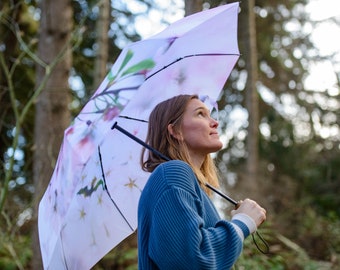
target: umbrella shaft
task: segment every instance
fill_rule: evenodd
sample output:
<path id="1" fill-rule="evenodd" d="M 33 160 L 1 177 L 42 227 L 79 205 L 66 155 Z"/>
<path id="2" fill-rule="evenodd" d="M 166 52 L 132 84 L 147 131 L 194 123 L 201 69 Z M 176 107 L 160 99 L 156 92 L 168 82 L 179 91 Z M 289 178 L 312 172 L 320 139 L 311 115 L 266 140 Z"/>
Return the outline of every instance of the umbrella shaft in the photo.
<path id="1" fill-rule="evenodd" d="M 170 159 L 161 153 L 144 142 L 138 138 L 127 131 L 123 128 L 119 126 L 117 122 L 115 122 L 111 129 L 116 129 L 124 134 L 135 141 L 140 144 L 144 147 L 153 152 L 153 153 L 157 155 L 163 159 L 167 161 L 170 161 Z"/>
<path id="2" fill-rule="evenodd" d="M 144 142 L 123 128 L 119 126 L 117 122 L 115 122 L 112 127 L 111 129 L 116 129 L 124 134 L 138 143 L 163 159 L 167 161 L 170 161 L 170 158 L 167 157 L 161 153 Z M 234 200 L 214 187 L 207 183 L 205 183 L 205 187 L 206 186 L 213 191 L 218 194 L 225 199 L 231 203 L 237 208 L 238 202 Z"/>
<path id="3" fill-rule="evenodd" d="M 205 186 L 212 190 L 228 201 L 234 205 L 236 208 L 238 204 L 238 202 L 228 196 L 220 191 L 214 187 L 207 183 L 205 183 Z"/>

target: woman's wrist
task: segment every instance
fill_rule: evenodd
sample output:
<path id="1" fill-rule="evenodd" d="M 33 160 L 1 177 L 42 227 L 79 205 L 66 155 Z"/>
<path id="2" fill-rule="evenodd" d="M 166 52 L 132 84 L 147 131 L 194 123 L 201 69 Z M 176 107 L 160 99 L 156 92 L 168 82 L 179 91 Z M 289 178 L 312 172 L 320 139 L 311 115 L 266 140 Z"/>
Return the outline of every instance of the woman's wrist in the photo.
<path id="1" fill-rule="evenodd" d="M 233 216 L 231 221 L 233 225 L 237 226 L 239 228 L 236 228 L 237 231 L 240 236 L 244 239 L 245 238 L 256 231 L 257 227 L 255 222 L 251 217 L 246 214 L 242 213 L 238 213 Z M 239 231 L 240 229 L 243 235 L 241 236 Z"/>

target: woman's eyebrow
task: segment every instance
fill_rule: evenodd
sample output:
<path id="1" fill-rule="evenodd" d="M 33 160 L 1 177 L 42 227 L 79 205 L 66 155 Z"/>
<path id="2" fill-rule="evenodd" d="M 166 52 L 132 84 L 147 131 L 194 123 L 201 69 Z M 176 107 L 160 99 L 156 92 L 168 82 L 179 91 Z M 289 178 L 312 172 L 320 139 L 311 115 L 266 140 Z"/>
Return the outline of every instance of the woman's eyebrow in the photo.
<path id="1" fill-rule="evenodd" d="M 203 106 L 201 106 L 196 108 L 195 107 L 194 112 L 201 110 L 206 111 L 204 112 L 210 113 L 209 109 Z"/>
<path id="2" fill-rule="evenodd" d="M 201 110 L 209 111 L 206 107 L 202 106 L 195 108 L 194 111 Z"/>

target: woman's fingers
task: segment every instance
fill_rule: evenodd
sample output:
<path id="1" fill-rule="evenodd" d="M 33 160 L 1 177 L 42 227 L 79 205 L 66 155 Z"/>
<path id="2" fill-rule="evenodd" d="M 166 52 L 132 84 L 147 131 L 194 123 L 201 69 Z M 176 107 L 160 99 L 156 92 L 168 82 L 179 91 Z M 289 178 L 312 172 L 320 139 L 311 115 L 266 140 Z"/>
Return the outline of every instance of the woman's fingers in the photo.
<path id="1" fill-rule="evenodd" d="M 234 210 L 231 212 L 232 216 L 238 213 L 243 213 L 247 215 L 252 218 L 255 222 L 257 226 L 261 225 L 266 219 L 266 210 L 254 201 L 249 199 L 245 199 L 244 201 L 239 201 Z"/>

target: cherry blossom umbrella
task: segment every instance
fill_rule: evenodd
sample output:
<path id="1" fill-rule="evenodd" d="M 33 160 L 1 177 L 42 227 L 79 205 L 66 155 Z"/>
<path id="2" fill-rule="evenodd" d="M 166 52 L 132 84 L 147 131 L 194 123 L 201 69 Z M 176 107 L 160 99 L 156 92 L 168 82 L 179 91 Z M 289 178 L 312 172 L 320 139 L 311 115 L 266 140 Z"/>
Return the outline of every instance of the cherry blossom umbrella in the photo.
<path id="1" fill-rule="evenodd" d="M 44 269 L 89 269 L 116 245 L 137 229 L 137 207 L 139 198 L 148 176 L 139 166 L 139 158 L 141 147 L 124 134 L 115 129 L 111 130 L 112 125 L 117 122 L 132 134 L 143 140 L 146 136 L 148 116 L 155 105 L 166 99 L 179 94 L 189 94 L 208 95 L 210 101 L 215 102 L 218 98 L 225 82 L 239 57 L 237 41 L 237 19 L 239 3 L 232 3 L 189 16 L 171 25 L 162 32 L 150 38 L 132 44 L 124 49 L 107 76 L 72 124 L 65 132 L 63 141 L 54 173 L 39 206 L 38 226 Z"/>

